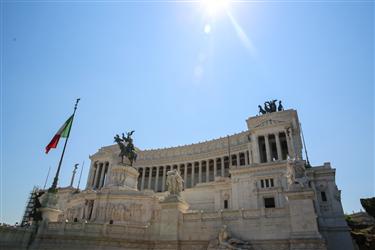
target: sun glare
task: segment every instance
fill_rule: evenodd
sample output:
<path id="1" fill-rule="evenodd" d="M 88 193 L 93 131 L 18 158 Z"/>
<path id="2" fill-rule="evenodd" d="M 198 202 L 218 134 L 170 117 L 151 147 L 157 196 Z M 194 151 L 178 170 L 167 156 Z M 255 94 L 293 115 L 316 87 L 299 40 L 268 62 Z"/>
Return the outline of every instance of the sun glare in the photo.
<path id="1" fill-rule="evenodd" d="M 228 9 L 230 4 L 230 0 L 201 0 L 201 5 L 204 10 L 209 16 L 213 17 L 224 11 Z"/>

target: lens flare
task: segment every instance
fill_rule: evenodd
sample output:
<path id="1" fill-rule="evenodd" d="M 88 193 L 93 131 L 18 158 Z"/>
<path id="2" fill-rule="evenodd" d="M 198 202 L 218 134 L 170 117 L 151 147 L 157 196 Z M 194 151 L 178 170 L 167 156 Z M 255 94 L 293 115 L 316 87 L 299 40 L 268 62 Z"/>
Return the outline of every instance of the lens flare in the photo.
<path id="1" fill-rule="evenodd" d="M 211 26 L 208 24 L 206 24 L 204 28 L 204 32 L 207 34 L 209 34 L 211 31 Z"/>
<path id="2" fill-rule="evenodd" d="M 204 10 L 209 16 L 213 17 L 224 11 L 228 9 L 230 4 L 230 0 L 201 0 L 201 5 Z"/>

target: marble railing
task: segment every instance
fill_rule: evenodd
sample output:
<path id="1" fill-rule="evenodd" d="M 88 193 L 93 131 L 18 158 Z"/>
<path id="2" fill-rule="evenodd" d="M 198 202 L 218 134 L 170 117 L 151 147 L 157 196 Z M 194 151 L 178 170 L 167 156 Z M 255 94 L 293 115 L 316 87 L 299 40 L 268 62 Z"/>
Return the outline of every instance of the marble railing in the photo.
<path id="1" fill-rule="evenodd" d="M 219 220 L 229 221 L 231 220 L 252 219 L 269 218 L 273 218 L 289 216 L 289 211 L 285 208 L 269 208 L 265 209 L 250 209 L 228 210 L 222 210 L 215 212 L 191 211 L 183 214 L 183 221 L 198 221 Z"/>
<path id="2" fill-rule="evenodd" d="M 58 222 L 49 222 L 47 225 L 47 234 L 59 234 L 63 233 L 67 235 L 74 234 L 86 235 L 95 236 L 110 236 L 115 238 L 138 239 L 144 239 L 148 233 L 149 225 L 127 225 L 105 224 L 92 223 Z"/>

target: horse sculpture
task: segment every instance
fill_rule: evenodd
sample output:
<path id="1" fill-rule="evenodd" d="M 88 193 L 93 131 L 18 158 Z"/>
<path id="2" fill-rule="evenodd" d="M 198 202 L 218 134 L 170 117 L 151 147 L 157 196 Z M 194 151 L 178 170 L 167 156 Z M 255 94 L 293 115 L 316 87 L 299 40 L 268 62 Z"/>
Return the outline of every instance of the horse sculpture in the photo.
<path id="1" fill-rule="evenodd" d="M 263 114 L 276 112 L 279 111 L 283 111 L 284 109 L 281 103 L 281 101 L 279 101 L 279 105 L 277 106 L 276 104 L 277 100 L 272 100 L 270 101 L 266 101 L 264 104 L 264 108 L 260 105 L 258 105 L 259 110 L 259 114 L 263 115 Z"/>
<path id="2" fill-rule="evenodd" d="M 137 158 L 137 153 L 135 152 L 135 148 L 133 143 L 133 139 L 131 137 L 134 132 L 134 130 L 130 132 L 127 132 L 127 136 L 125 137 L 124 133 L 122 133 L 122 139 L 117 133 L 115 137 L 114 136 L 114 141 L 118 144 L 120 149 L 120 153 L 119 155 L 121 158 L 121 162 L 123 165 L 124 161 L 124 155 L 130 162 L 130 166 L 134 165 L 133 164 L 133 162 L 135 162 Z"/>

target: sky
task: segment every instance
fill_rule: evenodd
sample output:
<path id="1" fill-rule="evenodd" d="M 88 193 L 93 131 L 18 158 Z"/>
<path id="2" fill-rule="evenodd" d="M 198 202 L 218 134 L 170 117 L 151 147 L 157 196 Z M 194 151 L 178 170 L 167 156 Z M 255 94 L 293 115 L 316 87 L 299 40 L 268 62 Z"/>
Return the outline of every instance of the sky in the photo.
<path id="1" fill-rule="evenodd" d="M 81 187 L 85 187 L 90 158 L 101 146 L 112 145 L 114 134 L 134 130 L 134 144 L 141 149 L 160 148 L 188 144 L 220 137 L 246 130 L 245 119 L 258 113 L 257 106 L 271 99 L 281 99 L 286 109 L 297 109 L 302 126 L 310 161 L 315 166 L 329 161 L 336 170 L 336 183 L 342 191 L 342 201 L 345 213 L 361 210 L 359 198 L 375 196 L 374 147 L 374 1 L 333 1 L 317 0 L 285 1 L 235 1 L 213 12 L 198 1 L 30 1 L 1 1 L 1 115 L 0 222 L 13 223 L 21 220 L 28 195 L 34 186 L 43 187 L 50 166 L 51 172 L 46 187 L 51 185 L 61 152 L 63 143 L 46 155 L 44 149 L 63 122 L 71 115 L 76 98 L 81 98 L 72 128 L 59 180 L 59 186 L 69 185 L 74 163 L 84 164 Z"/>

